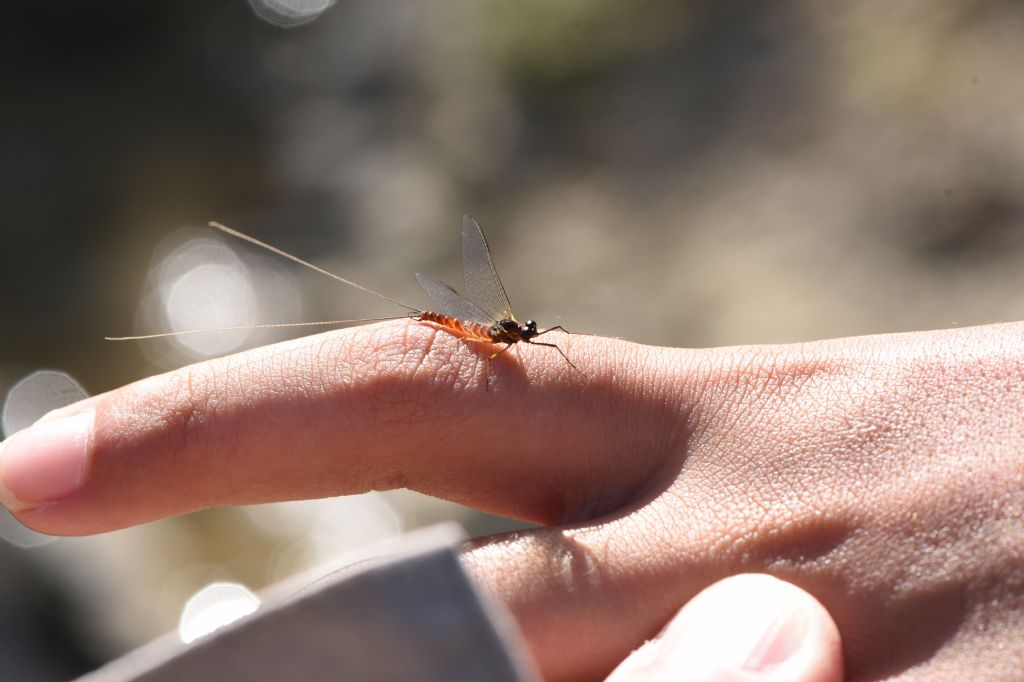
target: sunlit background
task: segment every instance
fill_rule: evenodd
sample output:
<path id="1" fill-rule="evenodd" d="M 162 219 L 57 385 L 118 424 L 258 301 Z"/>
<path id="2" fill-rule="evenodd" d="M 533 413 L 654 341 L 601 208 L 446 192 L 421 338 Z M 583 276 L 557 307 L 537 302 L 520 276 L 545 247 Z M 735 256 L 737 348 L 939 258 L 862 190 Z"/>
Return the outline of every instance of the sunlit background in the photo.
<path id="1" fill-rule="evenodd" d="M 488 234 L 507 289 L 520 316 L 584 331 L 679 347 L 778 342 L 1024 319 L 1024 4 L 1008 1 L 695 3 L 667 0 L 457 0 L 405 1 L 258 0 L 155 2 L 92 0 L 9 4 L 0 23 L 0 243 L 3 304 L 0 392 L 40 369 L 62 370 L 92 394 L 196 360 L 285 338 L 286 330 L 240 331 L 137 343 L 104 343 L 107 336 L 262 323 L 401 314 L 401 310 L 202 227 L 217 219 L 415 306 L 427 303 L 412 275 L 419 270 L 459 283 L 459 226 L 462 213 L 474 213 Z M 350 498 L 205 512 L 98 537 L 49 541 L 0 522 L 0 680 L 63 680 L 183 623 L 188 600 L 212 583 L 245 594 L 367 542 L 450 517 L 479 535 L 516 525 L 401 491 Z"/>

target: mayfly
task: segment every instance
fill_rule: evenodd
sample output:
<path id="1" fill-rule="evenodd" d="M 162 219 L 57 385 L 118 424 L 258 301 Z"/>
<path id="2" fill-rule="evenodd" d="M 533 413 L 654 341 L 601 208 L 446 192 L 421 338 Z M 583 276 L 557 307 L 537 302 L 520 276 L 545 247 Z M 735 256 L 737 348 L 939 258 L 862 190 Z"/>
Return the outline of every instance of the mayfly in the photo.
<path id="1" fill-rule="evenodd" d="M 557 344 L 534 340 L 554 330 L 570 333 L 560 325 L 541 330 L 533 320 L 519 322 L 512 312 L 506 293 L 495 268 L 482 230 L 471 216 L 465 215 L 462 224 L 462 254 L 465 295 L 461 295 L 446 283 L 416 272 L 416 279 L 427 294 L 439 307 L 441 312 L 418 309 L 321 268 L 284 251 L 217 222 L 209 222 L 210 226 L 224 233 L 248 242 L 336 280 L 406 309 L 406 315 L 386 318 L 256 325 L 162 333 L 123 337 L 106 337 L 111 341 L 142 340 L 208 332 L 242 329 L 335 325 L 406 318 L 431 324 L 455 334 L 467 341 L 505 346 L 487 357 L 488 363 L 519 342 L 555 348 L 575 371 L 589 379 L 586 374 L 575 365 Z"/>

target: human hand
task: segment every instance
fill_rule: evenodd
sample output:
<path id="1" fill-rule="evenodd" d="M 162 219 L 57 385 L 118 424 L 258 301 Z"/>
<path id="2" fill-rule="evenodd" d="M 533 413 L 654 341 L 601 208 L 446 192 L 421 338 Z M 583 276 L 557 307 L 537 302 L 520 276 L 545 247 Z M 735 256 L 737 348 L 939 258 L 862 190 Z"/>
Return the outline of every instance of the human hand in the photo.
<path id="1" fill-rule="evenodd" d="M 1000 679 L 1017 674 L 1024 651 L 1024 531 L 1021 526 L 1024 429 L 1024 328 L 1019 324 L 782 346 L 704 350 L 657 349 L 598 337 L 561 337 L 557 342 L 590 377 L 589 383 L 549 349 L 526 348 L 492 363 L 489 391 L 483 374 L 486 351 L 420 324 L 402 321 L 334 332 L 255 350 L 153 377 L 62 410 L 5 444 L 0 469 L 4 502 L 31 528 L 61 535 L 99 532 L 216 505 L 252 503 L 407 487 L 548 527 L 475 542 L 464 554 L 464 564 L 481 586 L 511 607 L 547 679 L 593 678 L 605 674 L 703 588 L 724 577 L 743 572 L 770 573 L 813 594 L 832 614 L 842 635 L 849 679 Z"/>
<path id="2" fill-rule="evenodd" d="M 835 624 L 822 605 L 805 591 L 765 574 L 740 574 L 720 581 L 705 589 L 687 603 L 658 636 L 635 651 L 613 672 L 606 682 L 795 682 L 843 682 L 842 647 Z"/>

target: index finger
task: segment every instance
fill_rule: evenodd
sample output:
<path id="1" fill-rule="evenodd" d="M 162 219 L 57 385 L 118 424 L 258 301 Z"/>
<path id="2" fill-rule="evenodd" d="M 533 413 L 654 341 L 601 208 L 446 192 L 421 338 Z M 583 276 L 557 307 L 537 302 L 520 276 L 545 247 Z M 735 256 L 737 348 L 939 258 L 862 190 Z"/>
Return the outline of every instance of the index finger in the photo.
<path id="1" fill-rule="evenodd" d="M 485 362 L 494 348 L 466 342 L 422 323 L 403 321 L 329 332 L 202 363 L 134 383 L 57 412 L 4 442 L 0 454 L 0 499 L 28 526 L 51 534 L 88 534 L 209 507 L 319 497 L 405 487 L 495 513 L 544 524 L 572 520 L 617 508 L 635 495 L 680 437 L 681 392 L 662 350 L 591 336 L 562 336 L 556 342 L 591 379 L 582 378 L 551 348 L 527 347 Z"/>

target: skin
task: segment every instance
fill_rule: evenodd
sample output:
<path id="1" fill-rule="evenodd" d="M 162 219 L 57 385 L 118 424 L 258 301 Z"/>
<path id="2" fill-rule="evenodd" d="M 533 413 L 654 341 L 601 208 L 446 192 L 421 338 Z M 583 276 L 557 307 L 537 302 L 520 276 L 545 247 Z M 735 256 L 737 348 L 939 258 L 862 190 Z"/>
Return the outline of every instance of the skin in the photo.
<path id="1" fill-rule="evenodd" d="M 831 613 L 842 637 L 847 680 L 1012 679 L 1024 666 L 1024 327 L 1018 323 L 965 329 L 845 339 L 793 345 L 689 350 L 650 347 L 598 337 L 549 334 L 590 379 L 572 370 L 552 348 L 518 348 L 491 362 L 489 387 L 482 370 L 492 347 L 465 343 L 428 325 L 404 321 L 330 332 L 192 366 L 100 395 L 61 413 L 93 408 L 97 414 L 84 486 L 69 499 L 16 513 L 26 525 L 52 534 L 96 533 L 212 506 L 316 497 L 405 487 L 543 525 L 541 529 L 477 541 L 465 550 L 463 562 L 479 585 L 511 608 L 547 680 L 599 679 L 655 634 L 698 592 L 728 575 L 767 573 L 808 591 Z"/>
<path id="2" fill-rule="evenodd" d="M 841 682 L 843 678 L 841 643 L 835 623 L 821 604 L 808 593 L 791 584 L 765 574 L 738 574 L 719 581 L 692 598 L 657 636 L 635 651 L 607 678 L 607 682 L 768 682 Z"/>

